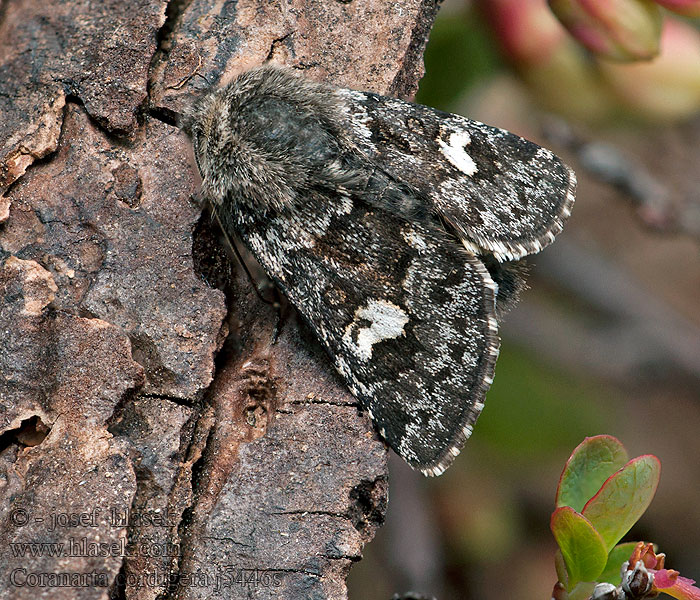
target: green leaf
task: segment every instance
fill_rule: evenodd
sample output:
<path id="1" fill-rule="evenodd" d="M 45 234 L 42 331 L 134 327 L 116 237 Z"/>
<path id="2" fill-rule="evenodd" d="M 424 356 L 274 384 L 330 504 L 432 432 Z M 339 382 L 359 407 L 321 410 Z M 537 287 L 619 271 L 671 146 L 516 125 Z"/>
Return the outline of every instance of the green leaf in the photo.
<path id="1" fill-rule="evenodd" d="M 555 568 L 558 578 L 558 582 L 562 583 L 566 587 L 568 587 L 569 576 L 563 556 L 560 549 L 555 552 Z"/>
<path id="2" fill-rule="evenodd" d="M 607 563 L 604 570 L 598 578 L 598 582 L 607 582 L 617 586 L 621 581 L 621 567 L 624 562 L 630 559 L 631 555 L 638 542 L 625 542 L 614 547 L 608 556 Z"/>
<path id="3" fill-rule="evenodd" d="M 555 510 L 551 518 L 550 526 L 564 559 L 568 576 L 567 589 L 571 590 L 578 583 L 584 581 L 595 581 L 605 567 L 608 553 L 604 540 L 587 518 L 569 507 L 560 507 Z"/>
<path id="4" fill-rule="evenodd" d="M 599 491 L 584 507 L 582 512 L 604 539 L 608 553 L 643 514 L 653 498 L 660 478 L 660 462 L 654 455 L 644 455 L 631 460 L 620 470 L 609 477 L 601 487 Z"/>
<path id="5" fill-rule="evenodd" d="M 596 584 L 595 582 L 581 582 L 574 587 L 568 594 L 568 600 L 589 600 L 592 593 Z"/>
<path id="6" fill-rule="evenodd" d="M 575 510 L 580 512 L 588 501 L 598 492 L 602 484 L 614 473 L 623 467 L 628 460 L 627 452 L 619 440 L 609 435 L 600 435 L 592 437 L 587 437 L 572 453 L 562 473 L 557 490 L 556 507 L 569 506 Z"/>

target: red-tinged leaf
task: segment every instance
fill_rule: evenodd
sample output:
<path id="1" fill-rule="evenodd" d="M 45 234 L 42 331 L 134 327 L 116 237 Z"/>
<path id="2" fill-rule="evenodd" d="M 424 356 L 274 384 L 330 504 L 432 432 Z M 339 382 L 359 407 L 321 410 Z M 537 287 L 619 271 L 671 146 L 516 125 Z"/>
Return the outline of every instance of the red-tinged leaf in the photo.
<path id="1" fill-rule="evenodd" d="M 551 519 L 550 526 L 562 554 L 568 575 L 567 589 L 571 590 L 578 582 L 595 581 L 606 565 L 608 552 L 603 539 L 587 518 L 569 507 L 559 507 L 553 513 Z"/>
<path id="2" fill-rule="evenodd" d="M 605 541 L 608 553 L 643 514 L 653 498 L 660 478 L 660 462 L 654 455 L 644 455 L 631 460 L 621 469 L 609 477 L 601 487 L 598 493 L 586 503 L 582 512 Z"/>
<path id="3" fill-rule="evenodd" d="M 627 453 L 621 442 L 615 437 L 607 435 L 600 435 L 592 437 L 587 437 L 572 453 L 561 475 L 556 496 L 556 507 L 569 506 L 580 512 L 588 501 L 598 492 L 602 484 L 614 473 L 623 467 L 629 460 Z"/>
<path id="4" fill-rule="evenodd" d="M 680 600 L 700 600 L 700 589 L 694 586 L 695 581 L 690 579 L 679 576 L 678 572 L 672 570 L 663 569 L 654 572 L 654 590 L 662 592 Z"/>
<path id="5" fill-rule="evenodd" d="M 598 582 L 607 582 L 615 585 L 619 585 L 621 581 L 621 568 L 623 563 L 629 560 L 631 555 L 638 543 L 636 542 L 629 542 L 616 545 L 609 554 L 606 566 L 604 570 L 598 578 Z"/>

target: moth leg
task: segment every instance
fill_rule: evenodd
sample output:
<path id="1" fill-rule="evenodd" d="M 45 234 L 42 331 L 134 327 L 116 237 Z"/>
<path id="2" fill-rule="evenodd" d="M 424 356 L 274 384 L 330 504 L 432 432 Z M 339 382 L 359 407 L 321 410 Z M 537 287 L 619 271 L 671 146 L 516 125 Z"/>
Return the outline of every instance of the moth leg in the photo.
<path id="1" fill-rule="evenodd" d="M 275 324 L 272 335 L 272 345 L 276 344 L 278 340 L 288 313 L 285 309 L 287 305 L 283 301 L 280 291 L 274 284 L 269 283 L 269 285 L 272 289 L 272 300 L 267 302 L 275 309 L 276 317 Z"/>
<path id="2" fill-rule="evenodd" d="M 282 301 L 282 296 L 278 288 L 270 280 L 265 280 L 259 283 L 249 269 L 235 241 L 226 236 L 226 237 L 238 261 L 242 267 L 249 281 L 259 300 L 273 308 L 276 316 L 271 338 L 271 345 L 276 344 L 280 336 L 286 315 L 283 309 L 286 304 Z M 267 297 L 263 293 L 267 291 L 265 288 L 271 288 L 271 297 Z"/>
<path id="3" fill-rule="evenodd" d="M 284 322 L 284 317 L 283 310 L 284 304 L 279 289 L 271 281 L 267 280 L 259 283 L 249 269 L 235 241 L 225 234 L 225 236 L 234 252 L 235 256 L 242 267 L 250 283 L 258 298 L 264 303 L 272 307 L 275 311 L 276 316 L 272 334 L 271 345 L 276 344 L 281 333 Z M 266 297 L 263 293 L 263 288 L 271 288 L 271 298 Z"/>
<path id="4" fill-rule="evenodd" d="M 212 220 L 216 221 L 228 247 L 230 248 L 235 256 L 237 261 L 242 267 L 257 297 L 264 303 L 278 309 L 279 299 L 279 294 L 273 293 L 274 297 L 271 299 L 267 298 L 262 295 L 261 286 L 249 269 L 238 246 L 237 241 L 230 236 L 223 224 L 215 207 L 210 202 L 209 206 Z M 270 283 L 266 283 L 262 285 L 267 285 Z"/>
<path id="5" fill-rule="evenodd" d="M 275 311 L 276 316 L 272 334 L 272 345 L 276 344 L 280 336 L 286 315 L 282 308 L 286 307 L 279 289 L 271 281 L 265 281 L 261 284 L 258 283 L 253 275 L 248 268 L 235 242 L 230 240 L 238 261 L 242 266 L 246 275 L 258 298 L 264 303 L 272 307 Z M 264 296 L 262 288 L 267 288 L 271 288 L 271 298 Z"/>

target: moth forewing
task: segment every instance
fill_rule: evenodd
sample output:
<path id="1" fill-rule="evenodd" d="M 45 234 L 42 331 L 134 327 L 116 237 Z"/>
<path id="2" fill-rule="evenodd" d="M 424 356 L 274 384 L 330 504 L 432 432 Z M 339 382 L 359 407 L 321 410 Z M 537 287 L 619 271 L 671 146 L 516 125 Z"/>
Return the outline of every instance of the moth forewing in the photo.
<path id="1" fill-rule="evenodd" d="M 352 392 L 372 419 L 378 432 L 411 466 L 430 476 L 442 473 L 460 451 L 482 408 L 498 356 L 497 311 L 516 297 L 520 271 L 507 262 L 541 250 L 555 238 L 570 213 L 576 184 L 573 174 L 554 154 L 503 130 L 401 100 L 314 83 L 290 70 L 267 66 L 248 71 L 223 88 L 209 91 L 195 103 L 185 123 L 192 138 L 204 186 L 226 231 L 240 237 L 313 330 Z"/>

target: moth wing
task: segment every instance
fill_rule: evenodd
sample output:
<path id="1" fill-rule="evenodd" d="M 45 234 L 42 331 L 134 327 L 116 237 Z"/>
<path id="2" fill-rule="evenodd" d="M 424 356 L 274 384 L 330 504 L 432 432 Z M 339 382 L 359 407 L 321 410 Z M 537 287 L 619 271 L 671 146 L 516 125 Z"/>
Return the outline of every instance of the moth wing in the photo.
<path id="1" fill-rule="evenodd" d="M 539 251 L 553 241 L 570 214 L 575 197 L 576 175 L 555 154 L 510 132 L 462 117 L 400 100 L 352 90 L 337 90 L 350 120 L 353 142 L 369 160 L 391 176 L 418 191 L 418 196 L 428 199 L 428 208 L 442 216 L 460 235 L 467 245 L 492 253 L 498 261 L 515 260 Z"/>
<path id="2" fill-rule="evenodd" d="M 270 276 L 279 285 L 322 342 L 348 386 L 369 413 L 378 431 L 393 449 L 412 466 L 431 476 L 443 472 L 460 450 L 483 406 L 485 394 L 492 381 L 499 343 L 494 308 L 495 287 L 485 266 L 459 244 L 457 239 L 430 226 L 408 222 L 384 211 L 377 211 L 346 196 L 324 196 L 319 192 L 304 205 L 281 216 L 263 219 L 240 213 L 232 218 L 237 230 Z"/>

